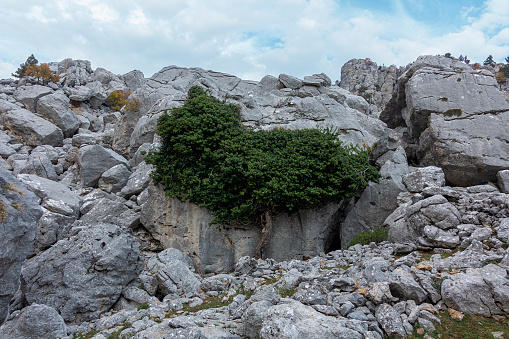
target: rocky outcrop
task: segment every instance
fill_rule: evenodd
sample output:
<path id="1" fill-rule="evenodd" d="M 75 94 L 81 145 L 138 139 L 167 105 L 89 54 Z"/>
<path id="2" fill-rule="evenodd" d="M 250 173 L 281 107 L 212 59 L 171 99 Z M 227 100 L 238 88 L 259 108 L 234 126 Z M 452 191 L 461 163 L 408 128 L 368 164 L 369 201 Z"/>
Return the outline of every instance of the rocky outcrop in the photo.
<path id="1" fill-rule="evenodd" d="M 256 247 L 261 236 L 260 229 L 252 226 L 245 228 L 228 228 L 208 225 L 215 217 L 205 208 L 194 204 L 186 203 L 174 198 L 167 197 L 160 187 L 150 185 L 147 189 L 147 193 L 150 198 L 142 207 L 141 214 L 141 222 L 158 242 L 165 248 L 175 248 L 189 255 L 198 269 L 203 272 L 208 271 L 215 272 L 230 271 L 237 260 L 246 255 L 254 256 Z"/>
<path id="2" fill-rule="evenodd" d="M 169 66 L 147 79 L 138 70 L 121 76 L 100 68 L 93 70 L 87 61 L 69 59 L 49 65 L 61 78 L 60 83 L 37 87 L 30 79 L 0 81 L 0 168 L 19 179 L 21 194 L 2 184 L 1 200 L 8 208 L 8 220 L 16 221 L 16 230 L 9 230 L 0 249 L 3 286 L 9 287 L 0 292 L 0 317 L 5 317 L 8 301 L 10 314 L 0 330 L 0 336 L 14 337 L 75 336 L 95 330 L 98 337 L 214 337 L 231 338 L 312 337 L 381 338 L 385 336 L 402 337 L 411 333 L 416 323 L 430 333 L 439 322 L 437 310 L 494 315 L 508 314 L 509 215 L 507 211 L 509 197 L 492 185 L 453 187 L 450 172 L 442 170 L 440 161 L 420 168 L 407 166 L 424 164 L 430 157 L 424 135 L 443 136 L 429 127 L 449 133 L 449 129 L 434 122 L 436 112 L 452 109 L 439 106 L 453 103 L 463 92 L 452 87 L 464 82 L 469 89 L 484 89 L 478 99 L 493 95 L 491 111 L 480 111 L 472 102 L 465 120 L 447 116 L 444 121 L 453 124 L 483 116 L 497 120 L 504 112 L 495 111 L 499 103 L 487 73 L 465 69 L 456 62 L 432 57 L 420 58 L 397 83 L 392 104 L 402 108 L 398 114 L 383 114 L 392 131 L 376 118 L 378 107 L 338 86 L 332 86 L 326 74 L 316 74 L 299 79 L 288 75 L 266 76 L 259 82 L 245 81 L 225 73 Z M 240 106 L 243 124 L 254 129 L 327 127 L 342 132 L 339 140 L 370 146 L 377 141 L 370 158 L 381 169 L 381 178 L 356 197 L 320 208 L 303 210 L 293 215 L 274 215 L 268 233 L 253 225 L 209 226 L 213 216 L 205 208 L 165 196 L 164 190 L 151 184 L 150 167 L 143 160 L 147 151 L 159 147 L 155 124 L 162 111 L 181 105 L 188 89 L 195 84 L 206 88 L 215 96 Z M 348 247 L 349 240 L 360 232 L 382 225 L 389 228 L 389 242 Z M 113 111 L 106 97 L 115 90 L 130 90 L 141 101 L 137 110 Z M 360 77 L 361 71 L 387 72 L 369 65 L 344 82 L 372 88 L 363 90 L 377 92 L 377 84 L 392 84 L 391 77 L 378 81 Z M 433 85 L 421 89 L 418 80 L 450 88 L 450 95 L 435 107 L 420 94 L 434 95 Z M 498 186 L 504 193 L 509 185 L 506 170 L 496 176 Z M 443 160 L 449 151 L 436 142 L 430 152 L 438 150 Z M 22 289 L 17 289 L 21 262 L 29 255 L 21 271 Z M 14 112 L 21 112 L 15 124 L 10 121 Z M 223 307 L 209 308 L 221 302 Z"/>
<path id="3" fill-rule="evenodd" d="M 388 103 L 392 96 L 399 77 L 404 71 L 404 67 L 396 67 L 395 65 L 387 66 L 379 66 L 374 62 L 369 59 L 351 59 L 341 67 L 341 81 L 339 86 L 354 94 L 361 96 L 367 100 L 370 104 L 374 105 L 373 110 L 380 112 L 384 109 L 386 104 Z"/>
<path id="4" fill-rule="evenodd" d="M 190 203 L 182 202 L 177 199 L 167 197 L 159 186 L 149 185 L 147 194 L 151 197 L 142 207 L 141 216 L 141 222 L 147 229 L 165 248 L 172 247 L 183 251 L 191 256 L 199 270 L 218 272 L 230 271 L 238 260 L 245 255 L 255 256 L 261 240 L 261 230 L 259 225 L 247 225 L 243 227 L 232 227 L 220 225 L 208 225 L 214 218 L 212 214 L 204 208 Z M 282 214 L 273 217 L 271 232 L 258 250 L 263 258 L 272 258 L 276 260 L 284 260 L 292 258 L 309 258 L 331 249 L 340 247 L 339 238 L 340 226 L 346 215 L 347 206 L 350 202 L 346 201 L 340 204 L 330 204 L 321 208 L 302 210 L 292 215 Z"/>
<path id="5" fill-rule="evenodd" d="M 0 325 L 3 321 L 8 313 L 8 305 L 11 299 L 19 288 L 21 265 L 32 250 L 37 221 L 41 217 L 42 212 L 37 201 L 37 197 L 31 192 L 26 189 L 21 182 L 14 177 L 11 173 L 0 164 L 0 187 L 2 188 L 0 192 L 0 284 L 1 288 L 0 293 Z"/>
<path id="6" fill-rule="evenodd" d="M 25 109 L 15 109 L 3 111 L 0 107 L 1 119 L 0 123 L 3 128 L 9 130 L 14 134 L 19 137 L 28 145 L 34 147 L 41 145 L 62 146 L 63 144 L 63 135 L 62 130 L 50 122 Z"/>
<path id="7" fill-rule="evenodd" d="M 455 185 L 464 186 L 495 182 L 497 172 L 509 166 L 509 152 L 507 136 L 505 132 L 509 126 L 509 105 L 499 90 L 494 75 L 486 70 L 474 70 L 469 66 L 456 60 L 437 56 L 420 56 L 399 79 L 397 89 L 392 99 L 380 116 L 391 128 L 406 126 L 409 134 L 415 141 L 414 154 L 409 154 L 410 161 L 421 166 L 437 166 L 443 169 L 447 181 Z"/>
<path id="8" fill-rule="evenodd" d="M 359 233 L 370 231 L 382 225 L 387 217 L 398 207 L 397 198 L 400 193 L 407 190 L 402 180 L 409 172 L 406 155 L 401 142 L 397 134 L 392 131 L 387 131 L 379 140 L 376 147 L 372 155 L 374 161 L 381 165 L 380 170 L 381 177 L 378 183 L 370 182 L 363 192 L 353 208 L 347 215 L 345 220 L 342 224 L 340 237 L 341 241 L 341 248 L 348 248 L 349 244 Z"/>
<path id="9" fill-rule="evenodd" d="M 139 246 L 136 240 L 126 230 L 111 224 L 97 224 L 89 228 L 85 227 L 72 229 L 74 234 L 70 237 L 59 242 L 45 251 L 30 259 L 24 264 L 21 275 L 23 296 L 29 304 L 38 303 L 50 306 L 57 310 L 66 322 L 78 323 L 96 318 L 102 313 L 110 309 L 119 297 L 123 287 L 138 276 L 142 268 L 142 263 L 139 256 Z"/>
<path id="10" fill-rule="evenodd" d="M 14 315 L 0 328 L 0 337 L 14 339 L 41 338 L 68 338 L 68 329 L 64 321 L 64 320 L 56 310 L 46 305 L 38 304 L 34 304 L 25 308 Z"/>
<path id="11" fill-rule="evenodd" d="M 231 75 L 195 68 L 187 69 L 174 66 L 169 66 L 154 74 L 138 92 L 137 97 L 140 101 L 139 108 L 124 114 L 115 131 L 113 149 L 120 154 L 133 154 L 140 145 L 146 142 L 152 142 L 156 129 L 156 114 L 182 104 L 186 97 L 188 89 L 197 84 L 209 90 L 213 96 L 225 99 L 241 106 L 241 118 L 245 125 L 257 129 L 287 128 L 292 129 L 336 127 L 341 132 L 340 139 L 347 143 L 361 144 L 365 142 L 372 145 L 385 129 L 378 119 L 368 116 L 369 108 L 365 100 L 331 84 L 330 79 L 324 74 L 313 75 L 302 80 L 283 74 L 278 78 L 267 76 L 260 83 L 245 81 Z"/>

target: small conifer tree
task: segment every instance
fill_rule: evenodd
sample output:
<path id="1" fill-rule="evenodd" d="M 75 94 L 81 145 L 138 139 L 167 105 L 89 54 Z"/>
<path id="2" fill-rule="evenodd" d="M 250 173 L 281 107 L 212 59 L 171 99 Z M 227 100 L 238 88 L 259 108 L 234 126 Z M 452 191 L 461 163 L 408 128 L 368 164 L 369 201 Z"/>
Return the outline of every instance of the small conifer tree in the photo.
<path id="1" fill-rule="evenodd" d="M 32 53 L 27 59 L 25 63 L 20 64 L 20 67 L 11 75 L 17 78 L 22 78 L 25 74 L 27 67 L 30 66 L 37 65 L 38 61 L 34 56 Z"/>

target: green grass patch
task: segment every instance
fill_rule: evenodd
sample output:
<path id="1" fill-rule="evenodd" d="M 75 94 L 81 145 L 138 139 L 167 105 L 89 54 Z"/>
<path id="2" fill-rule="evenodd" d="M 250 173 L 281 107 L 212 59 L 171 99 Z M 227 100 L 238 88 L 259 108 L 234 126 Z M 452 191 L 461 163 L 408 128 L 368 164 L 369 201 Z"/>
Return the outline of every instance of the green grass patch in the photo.
<path id="1" fill-rule="evenodd" d="M 389 228 L 383 227 L 379 227 L 370 231 L 364 232 L 359 233 L 350 243 L 348 247 L 358 244 L 366 245 L 372 242 L 378 243 L 384 241 L 386 241 L 388 237 Z"/>
<path id="2" fill-rule="evenodd" d="M 474 316 L 466 315 L 461 321 L 457 321 L 451 318 L 447 312 L 442 312 L 437 316 L 441 320 L 441 324 L 435 324 L 436 331 L 430 333 L 426 333 L 434 338 L 453 339 L 467 339 L 494 338 L 491 332 L 504 332 L 503 338 L 509 338 L 509 319 L 507 315 L 501 316 L 496 319 L 475 315 Z M 414 329 L 414 334 L 407 338 L 424 338 L 424 335 L 416 334 Z"/>
<path id="3" fill-rule="evenodd" d="M 462 110 L 460 109 L 450 109 L 443 113 L 444 116 L 451 117 L 455 116 L 460 117 L 462 113 Z"/>
<path id="4" fill-rule="evenodd" d="M 137 310 L 148 309 L 149 307 L 150 306 L 146 303 L 138 305 L 137 306 Z"/>
<path id="5" fill-rule="evenodd" d="M 78 334 L 74 335 L 74 339 L 89 339 L 96 335 L 96 334 L 100 332 L 101 331 L 95 330 L 94 330 L 84 334 Z"/>

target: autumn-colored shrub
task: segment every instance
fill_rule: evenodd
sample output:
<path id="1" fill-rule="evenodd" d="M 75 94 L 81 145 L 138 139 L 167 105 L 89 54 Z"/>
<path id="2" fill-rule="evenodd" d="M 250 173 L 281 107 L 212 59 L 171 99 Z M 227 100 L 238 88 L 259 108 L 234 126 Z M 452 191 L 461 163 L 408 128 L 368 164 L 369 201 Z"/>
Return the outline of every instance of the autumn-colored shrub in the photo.
<path id="1" fill-rule="evenodd" d="M 498 83 L 502 83 L 506 82 L 506 77 L 504 73 L 500 71 L 496 73 L 495 77 Z"/>
<path id="2" fill-rule="evenodd" d="M 131 97 L 132 92 L 128 90 L 124 91 L 120 90 L 115 90 L 109 95 L 107 99 L 111 105 L 112 109 L 116 111 L 120 111 L 124 107 L 125 111 L 129 111 L 138 109 L 140 103 L 138 99 Z"/>
<path id="3" fill-rule="evenodd" d="M 59 81 L 60 77 L 52 72 L 48 65 L 49 64 L 44 63 L 40 65 L 31 65 L 27 66 L 25 72 L 24 71 L 24 76 L 32 76 L 38 79 L 38 83 L 41 79 L 45 85 L 46 84 L 51 81 L 51 82 L 55 83 Z"/>

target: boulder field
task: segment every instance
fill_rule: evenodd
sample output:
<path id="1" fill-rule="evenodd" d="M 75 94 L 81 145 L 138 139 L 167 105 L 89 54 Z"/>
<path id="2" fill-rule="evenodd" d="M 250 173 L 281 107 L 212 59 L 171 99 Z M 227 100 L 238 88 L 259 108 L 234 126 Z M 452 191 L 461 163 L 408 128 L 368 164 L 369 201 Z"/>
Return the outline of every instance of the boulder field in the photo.
<path id="1" fill-rule="evenodd" d="M 198 68 L 166 67 L 148 79 L 138 70 L 120 76 L 101 68 L 93 70 L 89 61 L 68 59 L 48 65 L 60 78 L 58 83 L 40 84 L 29 78 L 0 80 L 0 338 L 71 338 L 88 333 L 91 338 L 127 337 L 148 338 L 403 338 L 419 326 L 430 332 L 440 323 L 438 313 L 447 310 L 455 315 L 476 314 L 495 317 L 509 314 L 509 139 L 509 106 L 490 66 L 477 69 L 456 60 L 438 56 L 422 56 L 406 67 L 379 67 L 369 59 L 354 59 L 344 65 L 336 86 L 326 74 L 314 74 L 301 79 L 288 75 L 266 76 L 258 82 L 243 80 L 234 76 Z M 188 89 L 196 85 L 206 88 L 214 96 L 240 106 L 242 123 L 253 130 L 334 128 L 343 142 L 371 147 L 371 161 L 378 166 L 381 178 L 351 199 L 272 218 L 272 235 L 257 252 L 262 234 L 261 226 L 208 225 L 214 217 L 206 208 L 166 196 L 164 188 L 151 182 L 152 167 L 143 161 L 148 151 L 158 148 L 157 119 L 165 111 L 184 103 Z M 348 246 L 359 233 L 379 227 L 388 228 L 388 241 Z M 136 105 L 116 110 L 108 96 L 123 90 Z"/>

